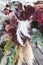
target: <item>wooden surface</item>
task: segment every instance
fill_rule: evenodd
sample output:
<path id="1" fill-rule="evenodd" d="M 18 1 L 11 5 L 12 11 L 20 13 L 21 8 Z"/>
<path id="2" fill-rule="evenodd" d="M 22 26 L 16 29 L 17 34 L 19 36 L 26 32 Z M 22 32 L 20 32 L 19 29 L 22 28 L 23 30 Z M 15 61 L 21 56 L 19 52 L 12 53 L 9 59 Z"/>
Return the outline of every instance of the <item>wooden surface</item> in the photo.
<path id="1" fill-rule="evenodd" d="M 34 65 L 43 65 L 43 54 L 41 52 L 43 52 L 43 51 L 42 47 L 41 49 L 37 48 L 36 47 L 34 43 L 31 44 L 35 58 L 35 60 Z M 40 50 L 41 50 L 42 51 L 40 51 Z"/>

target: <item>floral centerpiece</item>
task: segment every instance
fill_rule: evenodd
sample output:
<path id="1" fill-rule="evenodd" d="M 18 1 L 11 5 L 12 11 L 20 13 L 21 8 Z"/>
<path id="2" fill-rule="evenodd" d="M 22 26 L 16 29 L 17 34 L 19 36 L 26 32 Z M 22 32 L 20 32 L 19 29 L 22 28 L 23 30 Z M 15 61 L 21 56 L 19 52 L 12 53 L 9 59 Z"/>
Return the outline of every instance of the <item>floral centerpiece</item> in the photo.
<path id="1" fill-rule="evenodd" d="M 43 29 L 43 12 L 43 8 L 40 8 L 38 4 L 38 7 L 34 6 L 33 5 L 35 4 L 31 3 L 33 4 L 27 3 L 27 4 L 23 2 L 22 3 L 19 1 L 8 1 L 8 3 L 3 6 L 3 9 L 2 7 L 0 14 L 1 12 L 0 17 L 0 46 L 3 50 L 3 56 L 1 60 L 0 65 L 22 65 L 23 63 L 27 65 L 33 65 L 34 57 L 32 49 L 30 43 L 31 39 L 32 41 L 35 40 L 36 41 L 41 39 L 42 41 L 43 39 L 43 38 L 39 31 L 39 30 Z M 41 25 L 42 27 L 42 28 L 40 27 Z M 37 9 L 38 8 L 38 11 Z M 43 35 L 43 32 L 42 33 Z"/>
<path id="2" fill-rule="evenodd" d="M 32 65 L 33 63 L 34 56 L 32 50 L 30 43 L 31 35 L 31 28 L 30 23 L 32 22 L 35 10 L 36 9 L 32 6 L 28 4 L 26 5 L 27 4 L 23 5 L 21 2 L 17 1 L 11 1 L 13 2 L 8 2 L 3 9 L 1 13 L 2 15 L 1 19 L 0 20 L 0 25 L 3 27 L 0 27 L 0 31 L 1 31 L 0 35 L 1 35 L 0 45 L 3 50 L 3 53 L 4 55 L 1 60 L 0 65 L 22 65 L 23 63 L 27 65 Z"/>

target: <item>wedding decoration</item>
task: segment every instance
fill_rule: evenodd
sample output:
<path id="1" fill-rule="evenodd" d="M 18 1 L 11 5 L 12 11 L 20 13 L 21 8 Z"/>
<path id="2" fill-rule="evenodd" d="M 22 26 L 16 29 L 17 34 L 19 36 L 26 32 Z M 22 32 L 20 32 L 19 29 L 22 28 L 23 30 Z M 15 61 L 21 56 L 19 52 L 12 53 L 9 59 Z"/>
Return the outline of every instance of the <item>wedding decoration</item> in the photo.
<path id="1" fill-rule="evenodd" d="M 10 0 L 12 1 L 8 0 L 10 1 L 6 0 L 8 1 L 3 3 L 6 3 L 1 5 L 3 6 L 0 8 L 0 46 L 3 51 L 3 57 L 1 59 L 0 65 L 23 65 L 21 64 L 28 65 L 33 65 L 34 60 L 34 56 L 30 43 L 32 42 L 30 41 L 35 42 L 37 41 L 37 43 L 39 39 L 41 42 L 39 43 L 43 43 L 43 35 L 42 37 L 43 33 L 41 30 L 42 30 L 43 28 L 43 8 L 39 9 L 41 8 L 39 6 L 37 10 L 37 8 L 34 4 L 34 2 L 30 3 L 32 2 L 27 2 L 25 1 L 24 3 L 24 0 L 22 2 L 18 0 L 19 1 Z M 39 32 L 41 31 L 41 33 Z"/>
<path id="2" fill-rule="evenodd" d="M 2 11 L 2 16 L 0 20 L 0 22 L 2 26 L 0 31 L 4 32 L 2 33 L 4 34 L 0 33 L 3 34 L 1 36 L 0 45 L 3 50 L 4 50 L 3 53 L 4 55 L 1 60 L 0 65 L 22 65 L 23 63 L 27 65 L 33 65 L 34 57 L 32 49 L 30 44 L 31 34 L 31 28 L 30 23 L 32 22 L 35 10 L 33 6 L 29 5 L 23 5 L 21 2 L 17 1 L 11 1 L 13 2 L 8 2 L 5 6 Z"/>

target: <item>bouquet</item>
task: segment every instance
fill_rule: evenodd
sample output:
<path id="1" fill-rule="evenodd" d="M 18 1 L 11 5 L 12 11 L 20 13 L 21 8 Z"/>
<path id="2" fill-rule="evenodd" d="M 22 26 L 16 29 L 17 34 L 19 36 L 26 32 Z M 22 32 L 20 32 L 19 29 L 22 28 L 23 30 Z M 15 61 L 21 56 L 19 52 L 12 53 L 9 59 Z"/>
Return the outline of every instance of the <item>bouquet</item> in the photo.
<path id="1" fill-rule="evenodd" d="M 27 4 L 23 5 L 21 2 L 17 1 L 14 1 L 7 3 L 3 9 L 1 13 L 2 15 L 0 16 L 2 16 L 0 20 L 0 26 L 1 24 L 0 31 L 1 31 L 0 36 L 1 34 L 0 46 L 2 47 L 4 56 L 3 56 L 1 60 L 0 65 L 22 65 L 23 63 L 27 65 L 32 65 L 33 63 L 34 57 L 32 49 L 30 44 L 31 34 L 31 27 L 30 23 L 32 22 L 35 10 L 33 6 L 29 5 L 25 5 Z"/>

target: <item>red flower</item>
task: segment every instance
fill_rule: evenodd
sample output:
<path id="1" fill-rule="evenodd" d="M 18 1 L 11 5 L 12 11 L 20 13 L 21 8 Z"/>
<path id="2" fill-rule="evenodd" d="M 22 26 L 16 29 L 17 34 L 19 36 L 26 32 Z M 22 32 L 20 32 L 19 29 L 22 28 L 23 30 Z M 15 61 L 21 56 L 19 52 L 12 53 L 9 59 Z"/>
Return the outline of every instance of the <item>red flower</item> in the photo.
<path id="1" fill-rule="evenodd" d="M 8 4 L 6 4 L 6 7 L 10 7 L 10 5 Z"/>
<path id="2" fill-rule="evenodd" d="M 43 25 L 43 8 L 39 6 L 35 8 L 36 10 L 36 14 L 35 12 L 34 19 L 41 25 Z"/>

